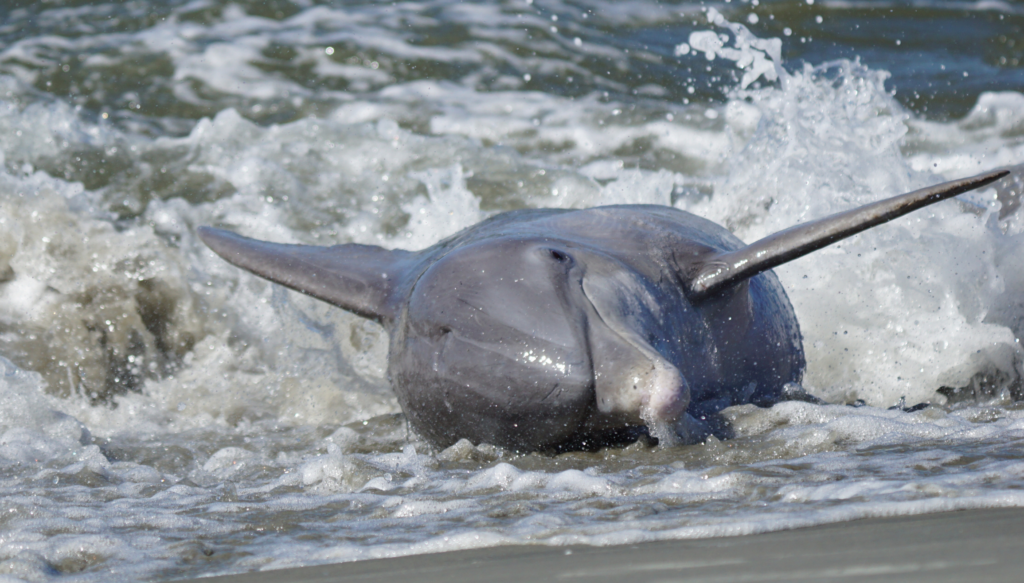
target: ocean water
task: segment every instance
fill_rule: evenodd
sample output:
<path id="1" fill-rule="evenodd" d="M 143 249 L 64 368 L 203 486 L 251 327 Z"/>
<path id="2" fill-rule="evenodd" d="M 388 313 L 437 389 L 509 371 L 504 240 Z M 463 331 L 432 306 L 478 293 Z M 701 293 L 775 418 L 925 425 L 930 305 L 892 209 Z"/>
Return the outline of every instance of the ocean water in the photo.
<path id="1" fill-rule="evenodd" d="M 475 3 L 158 0 L 147 2 L 6 2 L 0 9 L 0 582 L 165 580 L 505 544 L 607 544 L 752 533 L 868 517 L 1024 504 L 1024 209 L 1024 7 L 1001 1 L 804 0 L 690 3 L 515 0 Z M 439 452 L 409 431 L 384 376 L 388 340 L 383 328 L 230 267 L 197 241 L 195 227 L 213 224 L 259 238 L 315 244 L 357 242 L 417 250 L 503 209 L 634 203 L 670 204 L 725 225 L 746 240 L 890 195 L 1002 166 L 1017 167 L 1010 180 L 912 214 L 777 269 L 801 321 L 808 364 L 803 388 L 830 403 L 732 407 L 724 412 L 737 437 L 693 446 L 624 448 L 562 455 L 520 454 L 466 441 Z M 931 404 L 912 413 L 897 405 Z"/>

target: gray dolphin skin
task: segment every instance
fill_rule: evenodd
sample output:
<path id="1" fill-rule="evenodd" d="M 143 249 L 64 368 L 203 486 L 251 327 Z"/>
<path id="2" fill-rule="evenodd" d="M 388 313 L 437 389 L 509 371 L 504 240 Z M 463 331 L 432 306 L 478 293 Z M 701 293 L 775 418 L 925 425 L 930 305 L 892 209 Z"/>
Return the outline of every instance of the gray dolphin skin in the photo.
<path id="1" fill-rule="evenodd" d="M 413 429 L 439 448 L 463 438 L 522 451 L 556 451 L 619 444 L 647 435 L 666 443 L 700 440 L 711 430 L 701 421 L 729 404 L 771 405 L 801 380 L 805 365 L 800 329 L 786 293 L 771 268 L 922 207 L 992 183 L 1010 173 L 1000 170 L 923 189 L 790 228 L 747 246 L 720 225 L 671 207 L 640 205 L 605 206 L 581 210 L 544 209 L 503 212 L 417 253 L 349 243 L 324 247 L 261 242 L 219 229 L 200 227 L 199 236 L 215 252 L 234 265 L 382 324 L 390 334 L 388 378 Z"/>

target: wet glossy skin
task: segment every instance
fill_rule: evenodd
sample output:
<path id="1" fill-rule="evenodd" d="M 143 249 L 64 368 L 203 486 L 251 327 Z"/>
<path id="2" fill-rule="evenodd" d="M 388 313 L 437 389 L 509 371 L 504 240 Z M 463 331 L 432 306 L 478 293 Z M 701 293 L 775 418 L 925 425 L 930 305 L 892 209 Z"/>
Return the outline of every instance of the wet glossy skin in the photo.
<path id="1" fill-rule="evenodd" d="M 330 248 L 274 245 L 250 240 L 223 231 L 203 230 L 204 240 L 225 257 L 246 268 L 381 322 L 390 332 L 389 379 L 414 429 L 440 447 L 462 438 L 523 450 L 587 447 L 630 439 L 647 432 L 663 440 L 694 438 L 688 411 L 710 412 L 737 402 L 772 402 L 786 382 L 799 382 L 805 364 L 798 325 L 785 293 L 773 273 L 763 273 L 695 305 L 685 296 L 683 282 L 701 258 L 744 245 L 720 226 L 671 207 L 617 206 L 580 210 L 530 210 L 500 214 L 416 254 L 348 244 Z"/>
<path id="2" fill-rule="evenodd" d="M 501 215 L 440 244 L 434 259 L 412 287 L 408 304 L 393 326 L 389 377 L 415 429 L 441 446 L 463 437 L 520 449 L 554 448 L 566 443 L 591 444 L 621 437 L 625 428 L 646 426 L 664 440 L 689 407 L 715 408 L 739 402 L 771 402 L 787 382 L 799 382 L 804 363 L 798 324 L 781 285 L 772 273 L 761 274 L 711 300 L 692 305 L 680 284 L 693 260 L 743 244 L 718 225 L 668 207 L 622 206 L 573 211 L 531 211 Z"/>
<path id="3" fill-rule="evenodd" d="M 321 247 L 267 243 L 204 227 L 198 233 L 215 252 L 240 267 L 383 324 L 390 332 L 389 379 L 409 420 L 416 431 L 441 448 L 463 438 L 521 450 L 588 448 L 649 435 L 666 442 L 701 440 L 713 427 L 701 421 L 728 405 L 743 403 L 769 404 L 781 398 L 786 384 L 800 382 L 805 363 L 799 327 L 789 300 L 771 268 L 928 205 L 992 183 L 1008 175 L 1003 169 L 907 193 L 787 229 L 747 245 L 715 223 L 667 206 L 626 205 L 577 210 L 540 209 L 503 213 L 416 253 L 355 244 Z"/>

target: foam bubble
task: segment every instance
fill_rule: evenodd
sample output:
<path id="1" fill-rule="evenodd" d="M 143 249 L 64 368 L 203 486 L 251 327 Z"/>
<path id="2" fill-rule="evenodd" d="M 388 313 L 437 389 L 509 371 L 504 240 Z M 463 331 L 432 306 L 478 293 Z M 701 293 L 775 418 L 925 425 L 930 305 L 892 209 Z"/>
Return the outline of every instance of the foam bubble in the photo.
<path id="1" fill-rule="evenodd" d="M 0 355 L 0 459 L 7 465 L 13 463 L 35 464 L 41 461 L 46 462 L 54 459 L 69 461 L 85 451 L 92 442 L 90 431 L 78 420 L 60 410 L 60 401 L 51 397 L 44 392 L 45 384 L 40 374 L 22 370 Z"/>

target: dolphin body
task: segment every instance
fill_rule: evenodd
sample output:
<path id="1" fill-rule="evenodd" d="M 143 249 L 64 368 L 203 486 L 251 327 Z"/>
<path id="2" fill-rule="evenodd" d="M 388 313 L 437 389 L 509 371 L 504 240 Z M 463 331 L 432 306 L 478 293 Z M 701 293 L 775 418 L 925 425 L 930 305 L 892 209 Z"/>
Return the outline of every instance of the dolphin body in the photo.
<path id="1" fill-rule="evenodd" d="M 729 405 L 749 402 L 767 406 L 782 399 L 790 383 L 800 383 L 805 366 L 801 334 L 792 306 L 771 268 L 927 205 L 987 185 L 1009 174 L 1005 169 L 926 188 L 788 229 L 747 245 L 718 224 L 668 206 L 622 205 L 576 210 L 544 209 L 503 212 L 417 253 L 350 243 L 328 247 L 278 244 L 250 239 L 224 230 L 201 227 L 198 234 L 211 249 L 232 264 L 382 324 L 390 334 L 388 378 L 412 427 L 436 446 L 445 447 L 462 438 L 524 451 L 588 448 L 634 440 L 645 433 L 668 443 L 702 439 L 710 430 L 698 420 Z"/>

